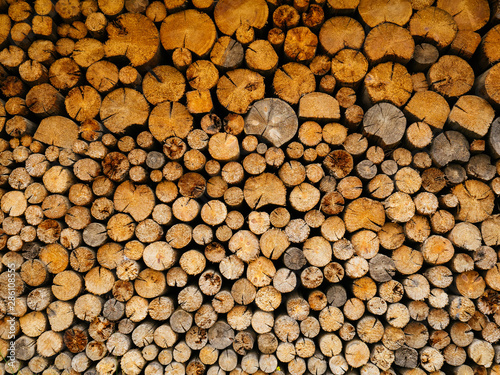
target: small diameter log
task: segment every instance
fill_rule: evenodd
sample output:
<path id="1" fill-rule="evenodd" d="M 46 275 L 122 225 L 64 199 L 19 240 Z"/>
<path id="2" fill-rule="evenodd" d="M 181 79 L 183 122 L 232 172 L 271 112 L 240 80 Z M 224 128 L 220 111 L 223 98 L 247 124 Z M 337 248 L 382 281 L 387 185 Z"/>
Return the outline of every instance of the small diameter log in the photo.
<path id="1" fill-rule="evenodd" d="M 334 77 L 339 83 L 348 87 L 357 88 L 362 81 L 368 71 L 368 62 L 365 56 L 360 51 L 349 49 L 342 49 L 332 58 L 331 67 L 331 71 Z"/>

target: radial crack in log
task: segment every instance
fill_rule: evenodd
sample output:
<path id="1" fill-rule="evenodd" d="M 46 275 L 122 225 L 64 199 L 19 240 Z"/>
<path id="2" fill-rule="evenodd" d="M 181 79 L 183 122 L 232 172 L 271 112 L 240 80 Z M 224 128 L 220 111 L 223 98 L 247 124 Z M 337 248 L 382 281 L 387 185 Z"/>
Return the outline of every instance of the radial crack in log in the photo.
<path id="1" fill-rule="evenodd" d="M 275 175 L 269 173 L 265 173 L 258 176 L 249 178 L 245 183 L 244 188 L 244 196 L 248 206 L 254 209 L 258 209 L 266 205 L 270 204 L 282 206 L 286 205 L 286 189 L 282 181 Z"/>
<path id="2" fill-rule="evenodd" d="M 298 128 L 298 120 L 292 107 L 280 99 L 269 98 L 258 101 L 254 104 L 250 110 L 245 120 L 245 127 L 244 129 L 246 134 L 260 135 L 266 140 L 273 144 L 275 147 L 279 147 L 286 143 L 295 136 Z"/>

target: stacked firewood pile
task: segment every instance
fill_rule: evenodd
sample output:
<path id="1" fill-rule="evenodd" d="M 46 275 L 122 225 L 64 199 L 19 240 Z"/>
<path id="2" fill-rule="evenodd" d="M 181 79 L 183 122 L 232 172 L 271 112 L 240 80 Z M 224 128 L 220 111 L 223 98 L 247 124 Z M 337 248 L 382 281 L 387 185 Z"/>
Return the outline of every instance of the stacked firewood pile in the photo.
<path id="1" fill-rule="evenodd" d="M 500 374 L 500 198 L 500 9 L 498 1 L 476 0 L 35 0 L 0 0 L 0 334 L 1 374 L 244 375 L 248 374 L 339 375 Z"/>

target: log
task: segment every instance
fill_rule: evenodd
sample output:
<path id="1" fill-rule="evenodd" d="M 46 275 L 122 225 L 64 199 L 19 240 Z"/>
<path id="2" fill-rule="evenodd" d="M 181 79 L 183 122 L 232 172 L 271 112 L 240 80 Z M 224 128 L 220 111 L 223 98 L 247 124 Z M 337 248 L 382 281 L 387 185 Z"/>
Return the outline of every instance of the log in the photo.
<path id="1" fill-rule="evenodd" d="M 415 13 L 410 19 L 409 28 L 410 33 L 419 41 L 425 41 L 435 45 L 438 49 L 442 49 L 450 45 L 453 41 L 458 31 L 458 25 L 451 15 L 445 10 L 438 7 L 428 6 Z"/>
<path id="2" fill-rule="evenodd" d="M 468 60 L 473 56 L 479 46 L 481 39 L 480 35 L 478 33 L 468 30 L 459 30 L 456 35 L 454 40 L 450 46 L 450 52 Z"/>
<path id="3" fill-rule="evenodd" d="M 115 23 L 109 24 L 106 29 L 109 39 L 104 46 L 105 53 L 107 57 L 126 57 L 134 67 L 143 68 L 156 62 L 158 58 L 160 36 L 156 27 L 151 20 L 141 14 L 131 13 L 118 16 Z M 162 45 L 164 38 L 162 35 Z"/>
<path id="4" fill-rule="evenodd" d="M 455 131 L 447 131 L 436 136 L 434 139 L 431 146 L 431 157 L 436 165 L 441 167 L 453 161 L 458 161 L 465 162 L 469 160 L 470 156 L 468 143 L 466 139 L 462 134 Z"/>
<path id="5" fill-rule="evenodd" d="M 218 68 L 222 70 L 230 70 L 238 68 L 241 64 L 244 58 L 245 53 L 241 44 L 235 40 L 227 36 L 223 36 L 217 40 L 210 54 L 210 59 L 213 64 Z"/>
<path id="6" fill-rule="evenodd" d="M 368 71 L 368 62 L 365 56 L 361 52 L 350 49 L 342 49 L 332 58 L 331 71 L 336 80 L 340 83 L 348 87 L 357 88 L 365 76 Z M 367 55 L 369 54 L 365 51 Z"/>
<path id="7" fill-rule="evenodd" d="M 296 134 L 298 126 L 298 120 L 291 107 L 286 103 L 278 99 L 264 99 L 254 104 L 248 114 L 245 120 L 245 134 L 251 134 L 260 135 L 276 147 L 279 147 L 290 140 Z"/>
<path id="8" fill-rule="evenodd" d="M 312 60 L 315 55 L 318 42 L 318 37 L 307 27 L 304 26 L 298 27 L 292 29 L 287 32 L 284 44 L 284 54 L 291 60 L 299 62 L 308 62 Z"/>
<path id="9" fill-rule="evenodd" d="M 333 17 L 326 21 L 321 28 L 319 35 L 319 43 L 327 55 L 333 56 L 343 48 L 350 48 L 358 50 L 362 47 L 365 36 L 364 31 L 360 23 L 351 17 L 340 16 L 342 17 Z"/>
<path id="10" fill-rule="evenodd" d="M 379 24 L 370 31 L 366 37 L 363 50 L 371 64 L 378 64 L 390 60 L 404 64 L 408 63 L 412 58 L 416 61 L 420 60 L 421 49 L 415 47 L 415 43 L 409 31 L 385 19 L 386 22 Z M 386 41 L 391 41 L 388 45 Z"/>
<path id="11" fill-rule="evenodd" d="M 453 190 L 453 194 L 459 199 L 460 205 L 460 209 L 457 217 L 462 220 L 466 220 L 473 223 L 481 221 L 487 218 L 492 212 L 493 196 L 492 192 L 488 186 L 481 182 L 476 180 L 465 181 L 464 184 L 457 185 Z M 480 193 L 481 199 L 479 202 L 478 197 Z"/>
<path id="12" fill-rule="evenodd" d="M 411 16 L 412 9 L 410 3 L 403 1 L 393 1 L 389 3 L 385 3 L 381 2 L 377 3 L 373 3 L 365 0 L 366 1 L 360 1 L 358 8 L 361 17 L 366 24 L 372 28 L 383 22 L 390 22 L 402 26 L 408 22 Z M 376 9 L 380 9 L 380 14 Z"/>
<path id="13" fill-rule="evenodd" d="M 302 95 L 313 92 L 315 90 L 316 84 L 314 76 L 310 69 L 303 65 L 298 63 L 291 62 L 280 67 L 275 73 L 273 80 L 273 85 L 276 95 L 281 99 L 292 105 L 298 103 Z"/>
<path id="14" fill-rule="evenodd" d="M 250 105 L 255 101 L 263 98 L 264 94 L 264 86 L 263 77 L 259 74 L 246 69 L 237 69 L 226 73 L 226 75 L 220 78 L 217 85 L 217 96 L 222 105 L 232 112 L 239 113 L 246 113 Z"/>
<path id="15" fill-rule="evenodd" d="M 471 95 L 463 95 L 456 103 L 449 114 L 448 121 L 451 126 L 472 137 L 481 137 L 486 135 L 494 118 L 494 111 L 487 101 L 479 97 Z M 474 117 L 474 124 L 471 124 L 470 118 Z"/>
<path id="16" fill-rule="evenodd" d="M 410 76 L 406 68 L 401 64 L 390 62 L 376 65 L 365 77 L 364 82 L 363 100 L 368 106 L 383 101 L 387 101 L 399 107 L 405 104 L 410 97 L 413 89 L 413 84 Z"/>
<path id="17" fill-rule="evenodd" d="M 226 0 L 216 4 L 214 10 L 214 18 L 217 26 L 221 32 L 227 35 L 232 35 L 241 24 L 247 24 L 255 29 L 261 30 L 266 24 L 269 12 L 267 4 L 263 1 L 253 2 L 246 0 L 241 0 L 236 3 L 232 3 Z"/>
<path id="18" fill-rule="evenodd" d="M 449 105 L 443 97 L 437 93 L 432 91 L 416 92 L 407 104 L 404 109 L 405 114 L 412 120 L 418 123 L 423 122 L 435 129 L 442 129 L 447 120 L 450 113 Z M 409 137 L 408 132 L 407 135 Z"/>
<path id="19" fill-rule="evenodd" d="M 375 138 L 382 147 L 392 147 L 398 144 L 403 137 L 406 124 L 406 120 L 402 112 L 396 106 L 386 103 L 379 103 L 368 110 L 363 119 L 363 131 L 366 136 Z"/>
<path id="20" fill-rule="evenodd" d="M 104 98 L 100 110 L 100 117 L 103 124 L 108 130 L 114 133 L 121 133 L 127 129 L 127 127 L 134 125 L 144 125 L 147 119 L 149 112 L 149 107 L 144 97 L 139 92 L 129 88 L 127 88 L 114 90 Z"/>
<path id="21" fill-rule="evenodd" d="M 470 2 L 466 1 L 455 3 L 445 0 L 438 1 L 437 6 L 451 14 L 456 22 L 459 29 L 462 30 L 470 30 L 474 31 L 478 30 L 488 22 L 490 10 L 487 2 L 482 1 L 475 3 L 473 7 Z M 463 12 L 469 15 L 465 18 L 465 14 L 459 14 Z"/>
<path id="22" fill-rule="evenodd" d="M 483 67 L 491 66 L 492 65 L 499 61 L 500 57 L 496 51 L 496 47 L 499 43 L 497 34 L 498 34 L 499 25 L 496 25 L 489 30 L 484 36 L 481 42 L 480 47 L 480 62 Z"/>
<path id="23" fill-rule="evenodd" d="M 427 79 L 431 88 L 447 98 L 457 97 L 465 94 L 472 88 L 474 81 L 474 73 L 470 65 L 464 60 L 459 57 L 451 55 L 443 55 L 436 63 L 432 65 L 427 74 Z M 461 72 L 454 76 L 452 72 L 447 69 L 451 66 L 455 67 L 454 72 Z"/>
<path id="24" fill-rule="evenodd" d="M 161 65 L 157 66 L 145 75 L 142 81 L 142 87 L 143 93 L 148 102 L 154 105 L 156 105 L 162 102 L 167 101 L 176 102 L 184 96 L 185 86 L 185 80 L 182 74 L 176 69 L 170 66 Z"/>

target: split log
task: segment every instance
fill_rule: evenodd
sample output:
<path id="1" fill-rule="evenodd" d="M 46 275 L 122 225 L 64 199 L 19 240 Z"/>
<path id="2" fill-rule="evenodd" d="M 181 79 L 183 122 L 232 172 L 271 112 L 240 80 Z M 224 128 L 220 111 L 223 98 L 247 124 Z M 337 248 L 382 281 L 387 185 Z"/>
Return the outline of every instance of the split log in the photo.
<path id="1" fill-rule="evenodd" d="M 405 107 L 404 112 L 411 120 L 418 122 L 423 122 L 435 129 L 442 129 L 447 120 L 450 113 L 449 105 L 443 97 L 434 91 L 423 91 L 415 93 Z"/>
<path id="2" fill-rule="evenodd" d="M 339 104 L 337 100 L 327 94 L 315 92 L 302 96 L 299 103 L 298 117 L 302 119 L 318 121 L 322 122 L 339 120 L 340 116 Z"/>

